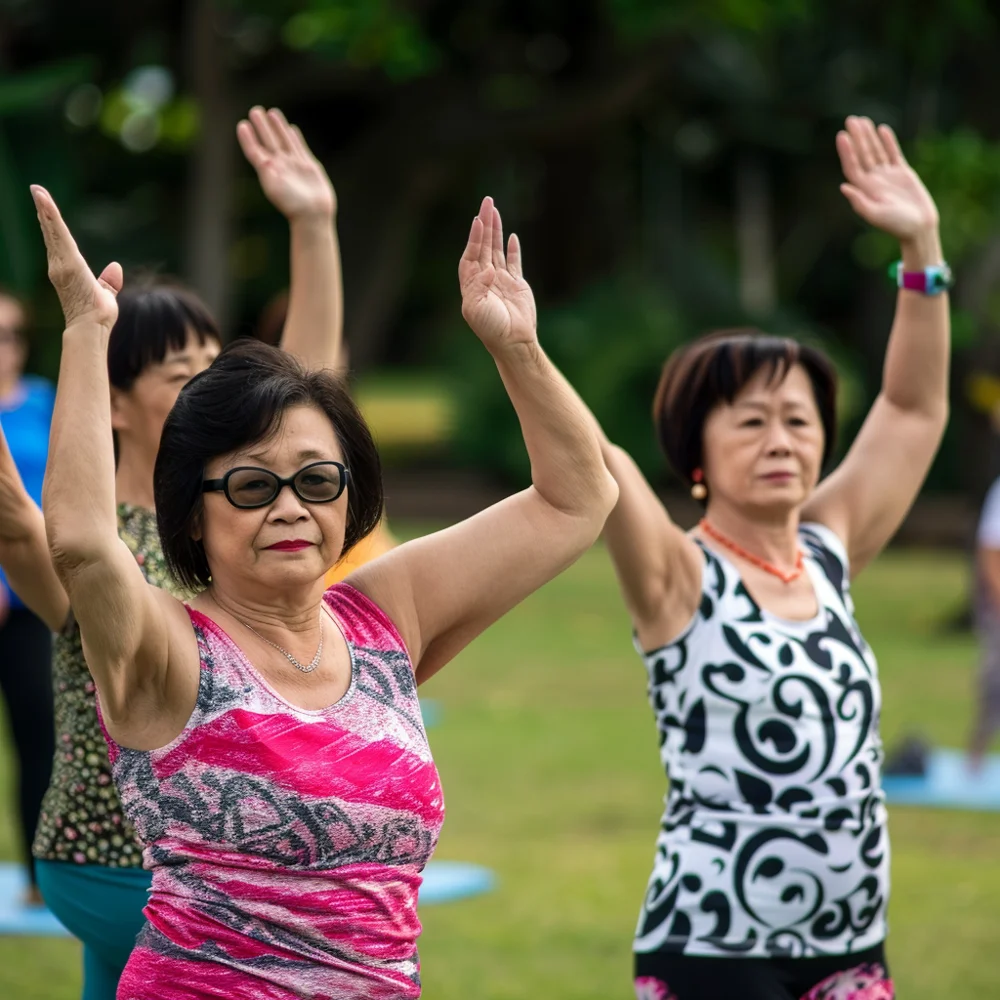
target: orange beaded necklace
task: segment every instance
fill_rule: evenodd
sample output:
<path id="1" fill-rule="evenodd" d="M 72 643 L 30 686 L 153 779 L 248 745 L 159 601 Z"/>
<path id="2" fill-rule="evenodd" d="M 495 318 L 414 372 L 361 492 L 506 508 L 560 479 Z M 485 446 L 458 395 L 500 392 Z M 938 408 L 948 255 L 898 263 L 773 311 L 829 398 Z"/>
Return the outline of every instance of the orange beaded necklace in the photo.
<path id="1" fill-rule="evenodd" d="M 723 535 L 704 518 L 699 521 L 699 528 L 707 535 L 742 558 L 766 572 L 778 578 L 787 585 L 800 577 L 804 571 L 803 552 L 798 550 L 794 571 L 786 572 L 746 550 Z"/>

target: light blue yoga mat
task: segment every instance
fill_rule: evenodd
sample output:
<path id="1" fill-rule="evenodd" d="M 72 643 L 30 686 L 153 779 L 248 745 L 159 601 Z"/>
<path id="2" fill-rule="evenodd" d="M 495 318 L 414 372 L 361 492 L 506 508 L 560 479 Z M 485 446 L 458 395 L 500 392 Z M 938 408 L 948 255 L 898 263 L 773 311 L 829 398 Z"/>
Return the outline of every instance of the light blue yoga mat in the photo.
<path id="1" fill-rule="evenodd" d="M 13 863 L 0 863 L 0 935 L 43 936 L 70 936 L 48 908 L 26 906 L 21 903 L 26 884 L 25 874 L 21 866 Z M 419 900 L 420 905 L 440 904 L 487 893 L 495 887 L 495 877 L 489 869 L 469 863 L 445 861 L 431 861 L 425 869 Z"/>
<path id="2" fill-rule="evenodd" d="M 447 902 L 479 895 L 489 892 L 495 887 L 495 877 L 489 869 L 471 863 L 448 861 L 431 861 L 426 866 L 423 875 L 423 882 L 419 895 L 419 904 L 428 905 Z"/>
<path id="3" fill-rule="evenodd" d="M 24 906 L 21 902 L 26 885 L 26 875 L 20 864 L 0 863 L 0 935 L 47 936 L 69 936 L 68 932 L 47 908 Z"/>
<path id="4" fill-rule="evenodd" d="M 442 712 L 440 704 L 437 700 L 427 699 L 420 698 L 420 705 L 422 717 L 425 728 L 430 728 L 438 724 L 440 720 Z"/>
<path id="5" fill-rule="evenodd" d="M 937 748 L 929 754 L 927 773 L 920 777 L 883 775 L 883 785 L 888 803 L 980 811 L 1000 811 L 1000 756 L 993 755 L 986 758 L 979 773 L 974 775 L 969 772 L 966 753 L 958 750 Z"/>

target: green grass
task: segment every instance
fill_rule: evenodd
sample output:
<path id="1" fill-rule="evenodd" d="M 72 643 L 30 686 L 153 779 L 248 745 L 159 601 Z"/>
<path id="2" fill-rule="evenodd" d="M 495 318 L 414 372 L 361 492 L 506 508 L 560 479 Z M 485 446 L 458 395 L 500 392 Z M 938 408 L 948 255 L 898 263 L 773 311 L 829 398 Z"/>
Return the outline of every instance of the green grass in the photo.
<path id="1" fill-rule="evenodd" d="M 427 1000 L 519 1000 L 546 996 L 558 1000 L 630 1000 L 630 940 L 651 859 L 664 786 L 641 664 L 629 646 L 629 630 L 607 559 L 599 548 L 503 620 L 422 690 L 443 705 L 442 719 L 429 733 L 445 788 L 449 814 L 437 857 L 486 864 L 499 875 L 498 891 L 484 897 L 424 909 L 421 949 Z M 893 889 L 889 951 L 902 1000 L 937 1000 L 954 997 L 1000 1000 L 1000 816 L 899 808 L 892 809 Z M 954 553 L 906 552 L 888 554 L 862 576 L 854 589 L 859 619 L 880 660 L 884 691 L 883 731 L 888 745 L 907 732 L 918 731 L 940 744 L 962 746 L 972 706 L 975 649 L 971 636 L 946 634 L 940 625 L 962 601 L 967 565 Z M 78 952 L 72 942 L 0 939 L 0 998 L 68 1000 L 78 995 Z M 14 856 L 9 814 L 0 827 L 0 853 Z"/>

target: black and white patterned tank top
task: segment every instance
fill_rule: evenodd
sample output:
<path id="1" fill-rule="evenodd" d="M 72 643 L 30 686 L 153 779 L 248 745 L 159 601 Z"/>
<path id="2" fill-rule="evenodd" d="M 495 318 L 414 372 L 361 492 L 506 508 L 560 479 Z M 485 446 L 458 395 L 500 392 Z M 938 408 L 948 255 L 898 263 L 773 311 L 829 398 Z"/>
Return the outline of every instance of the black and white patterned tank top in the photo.
<path id="1" fill-rule="evenodd" d="M 799 534 L 820 610 L 812 621 L 781 620 L 756 606 L 734 565 L 705 548 L 701 604 L 683 635 L 668 645 L 642 655 L 649 673 L 649 693 L 660 735 L 660 755 L 670 781 L 653 868 L 636 933 L 635 952 L 663 951 L 693 955 L 747 957 L 840 955 L 874 946 L 885 938 L 889 880 L 889 851 L 880 770 L 883 753 L 879 733 L 881 698 L 875 658 L 858 630 L 850 597 L 846 551 L 835 534 L 819 524 L 802 525 Z"/>

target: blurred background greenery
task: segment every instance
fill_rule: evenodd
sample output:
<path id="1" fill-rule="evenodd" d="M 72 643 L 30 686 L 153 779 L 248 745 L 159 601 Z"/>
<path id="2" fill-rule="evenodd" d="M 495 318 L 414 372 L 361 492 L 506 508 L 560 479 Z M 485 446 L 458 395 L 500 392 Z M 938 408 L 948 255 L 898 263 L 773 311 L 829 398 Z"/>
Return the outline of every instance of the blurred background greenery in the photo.
<path id="1" fill-rule="evenodd" d="M 26 186 L 41 181 L 54 192 L 89 258 L 178 273 L 202 292 L 232 335 L 249 333 L 288 279 L 284 223 L 265 201 L 234 141 L 234 124 L 254 102 L 281 106 L 302 128 L 339 190 L 350 360 L 388 443 L 414 444 L 394 458 L 472 467 L 509 486 L 523 482 L 527 467 L 514 420 L 489 359 L 460 322 L 455 268 L 469 221 L 483 193 L 492 193 L 525 246 L 527 272 L 540 302 L 542 340 L 617 440 L 630 449 L 658 485 L 670 485 L 654 448 L 647 410 L 658 368 L 671 347 L 713 326 L 751 324 L 819 341 L 837 358 L 847 390 L 842 415 L 847 440 L 877 388 L 893 300 L 884 271 L 896 254 L 889 241 L 861 227 L 840 194 L 834 134 L 849 112 L 891 123 L 941 206 L 946 252 L 959 277 L 955 319 L 955 417 L 928 489 L 979 496 L 993 471 L 992 437 L 986 417 L 970 404 L 969 377 L 997 368 L 1000 313 L 1000 130 L 997 10 L 986 0 L 884 0 L 880 3 L 780 0 L 154 0 L 139 4 L 116 0 L 0 0 L 0 281 L 30 297 L 36 307 L 35 369 L 53 375 L 58 361 L 58 317 Z M 424 416 L 416 429 L 375 388 L 400 399 L 399 372 L 418 387 Z"/>

